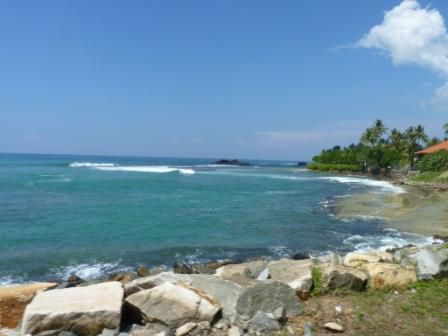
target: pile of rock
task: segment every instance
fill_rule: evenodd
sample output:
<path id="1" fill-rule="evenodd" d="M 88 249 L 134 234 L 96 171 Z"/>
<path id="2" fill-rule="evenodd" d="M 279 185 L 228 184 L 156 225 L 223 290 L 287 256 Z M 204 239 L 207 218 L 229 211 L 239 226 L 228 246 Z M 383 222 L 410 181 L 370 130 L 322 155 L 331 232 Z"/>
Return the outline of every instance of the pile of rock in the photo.
<path id="1" fill-rule="evenodd" d="M 288 318 L 302 313 L 301 299 L 307 298 L 314 289 L 323 292 L 341 288 L 358 291 L 364 290 L 368 287 L 381 288 L 403 288 L 418 280 L 448 275 L 448 250 L 444 244 L 424 247 L 410 247 L 387 252 L 377 251 L 362 253 L 348 253 L 344 257 L 334 254 L 312 259 L 295 260 L 283 259 L 274 261 L 260 260 L 237 264 L 213 265 L 214 274 L 195 274 L 200 267 L 176 267 L 175 271 L 189 274 L 181 274 L 170 271 L 131 280 L 125 277 L 125 281 L 110 281 L 93 285 L 54 289 L 39 292 L 26 308 L 21 325 L 21 335 L 59 336 L 88 335 L 119 336 L 208 335 L 226 336 L 251 335 L 270 335 L 283 329 L 286 334 L 291 333 L 288 327 Z M 323 328 L 336 332 L 344 329 L 327 323 Z M 209 267 L 204 267 L 205 273 L 212 273 Z M 304 327 L 311 333 L 309 326 Z"/>

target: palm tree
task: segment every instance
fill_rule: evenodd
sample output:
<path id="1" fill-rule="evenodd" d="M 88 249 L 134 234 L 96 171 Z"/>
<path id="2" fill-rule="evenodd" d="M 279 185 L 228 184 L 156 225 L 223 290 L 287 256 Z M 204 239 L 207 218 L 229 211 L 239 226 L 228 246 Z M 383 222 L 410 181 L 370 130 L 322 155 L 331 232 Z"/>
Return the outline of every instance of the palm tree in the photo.
<path id="1" fill-rule="evenodd" d="M 376 135 L 378 139 L 378 141 L 386 134 L 388 130 L 385 125 L 383 121 L 378 119 L 379 120 L 376 120 L 373 126 L 373 130 Z"/>
<path id="2" fill-rule="evenodd" d="M 403 134 L 397 129 L 395 129 L 395 128 L 391 130 L 390 135 L 390 141 L 393 146 L 398 149 L 402 147 L 404 138 Z"/>
<path id="3" fill-rule="evenodd" d="M 415 129 L 415 140 L 417 144 L 421 143 L 421 142 L 425 143 L 429 140 L 427 135 L 426 135 L 424 127 L 420 125 L 418 125 Z"/>
<path id="4" fill-rule="evenodd" d="M 370 145 L 369 144 L 373 146 L 375 144 L 376 140 L 375 135 L 372 129 L 371 128 L 367 128 L 362 134 L 360 139 L 361 143 L 368 145 Z"/>
<path id="5" fill-rule="evenodd" d="M 438 144 L 442 141 L 439 138 L 435 137 L 434 137 L 430 139 L 426 142 L 427 147 L 428 146 L 433 146 Z"/>
<path id="6" fill-rule="evenodd" d="M 383 121 L 379 120 L 376 120 L 371 128 L 367 128 L 365 131 L 362 135 L 360 141 L 365 144 L 369 144 L 373 146 L 380 144 L 383 136 L 384 135 L 386 134 L 388 130 L 385 125 Z"/>
<path id="7" fill-rule="evenodd" d="M 444 132 L 447 138 L 448 136 L 448 122 L 443 125 Z"/>

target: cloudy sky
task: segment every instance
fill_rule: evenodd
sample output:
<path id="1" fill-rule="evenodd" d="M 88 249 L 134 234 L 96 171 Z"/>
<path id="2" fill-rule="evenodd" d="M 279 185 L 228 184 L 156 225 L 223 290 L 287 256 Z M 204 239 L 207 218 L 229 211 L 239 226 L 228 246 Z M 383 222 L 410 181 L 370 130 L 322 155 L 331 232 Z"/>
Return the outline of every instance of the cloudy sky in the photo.
<path id="1" fill-rule="evenodd" d="M 441 124 L 448 121 L 448 37 L 445 20 L 448 16 L 448 1 L 385 0 L 245 1 L 87 1 L 3 1 L 0 5 L 0 152 L 54 153 L 200 157 L 225 157 L 306 160 L 321 149 L 336 144 L 346 145 L 357 141 L 361 131 L 379 117 L 391 127 L 403 128 L 413 124 L 423 124 L 432 136 L 442 136 Z"/>

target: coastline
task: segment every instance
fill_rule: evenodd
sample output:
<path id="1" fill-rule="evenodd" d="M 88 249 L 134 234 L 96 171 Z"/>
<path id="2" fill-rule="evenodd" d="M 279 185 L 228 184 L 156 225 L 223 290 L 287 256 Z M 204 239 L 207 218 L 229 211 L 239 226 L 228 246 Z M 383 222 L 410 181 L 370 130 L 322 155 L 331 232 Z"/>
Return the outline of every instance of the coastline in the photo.
<path id="1" fill-rule="evenodd" d="M 412 296 L 421 282 L 447 276 L 448 244 L 433 244 L 423 247 L 409 246 L 385 251 L 379 250 L 341 254 L 334 253 L 311 259 L 304 255 L 291 259 L 266 260 L 258 259 L 237 263 L 231 261 L 193 265 L 179 263 L 170 270 L 156 270 L 138 269 L 132 272 L 117 274 L 95 282 L 85 282 L 75 276 L 64 284 L 46 283 L 0 287 L 0 296 L 3 303 L 0 308 L 0 335 L 30 334 L 35 335 L 59 335 L 60 330 L 70 331 L 72 335 L 109 335 L 136 336 L 145 330 L 157 329 L 157 335 L 214 335 L 218 336 L 235 335 L 300 335 L 309 327 L 324 334 L 342 331 L 349 335 L 356 335 L 357 329 L 364 326 L 353 321 L 353 310 L 346 306 L 353 301 L 370 300 L 379 294 Z M 315 303 L 326 305 L 326 317 L 322 317 L 316 310 Z M 193 300 L 203 301 L 203 312 L 198 316 Z M 99 299 L 107 301 L 107 308 L 97 306 Z M 433 282 L 435 290 L 439 291 L 438 282 Z M 108 294 L 107 298 L 102 295 L 105 290 Z"/>
<path id="2" fill-rule="evenodd" d="M 348 219 L 358 216 L 358 213 L 362 213 L 367 216 L 376 217 L 385 220 L 390 228 L 405 232 L 423 235 L 430 237 L 448 237 L 448 185 L 433 183 L 414 182 L 402 175 L 374 175 L 366 173 L 338 172 L 331 172 L 331 173 L 349 177 L 362 177 L 370 180 L 387 182 L 398 188 L 402 188 L 406 191 L 402 193 L 392 193 L 380 199 L 372 198 L 372 194 L 368 192 L 355 194 L 357 196 L 346 198 L 339 198 L 335 205 L 336 210 L 335 214 L 337 218 Z"/>

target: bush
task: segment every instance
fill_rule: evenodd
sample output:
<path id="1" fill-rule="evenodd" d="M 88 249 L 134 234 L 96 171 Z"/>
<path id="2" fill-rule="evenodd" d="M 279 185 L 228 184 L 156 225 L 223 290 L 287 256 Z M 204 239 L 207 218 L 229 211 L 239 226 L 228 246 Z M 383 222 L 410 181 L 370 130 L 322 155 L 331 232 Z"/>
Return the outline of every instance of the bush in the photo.
<path id="1" fill-rule="evenodd" d="M 311 170 L 322 171 L 347 172 L 345 171 L 354 172 L 359 172 L 363 170 L 362 166 L 358 164 L 332 164 L 320 163 L 312 162 L 307 165 L 307 168 Z"/>
<path id="2" fill-rule="evenodd" d="M 446 177 L 442 177 L 445 175 L 440 173 L 442 172 L 423 172 L 419 174 L 411 177 L 411 181 L 418 182 L 427 183 L 431 183 L 448 184 L 448 178 Z"/>
<path id="3" fill-rule="evenodd" d="M 448 170 L 448 151 L 446 150 L 442 150 L 432 154 L 428 154 L 424 156 L 423 157 L 419 163 L 419 169 L 423 172 L 438 172 Z"/>

